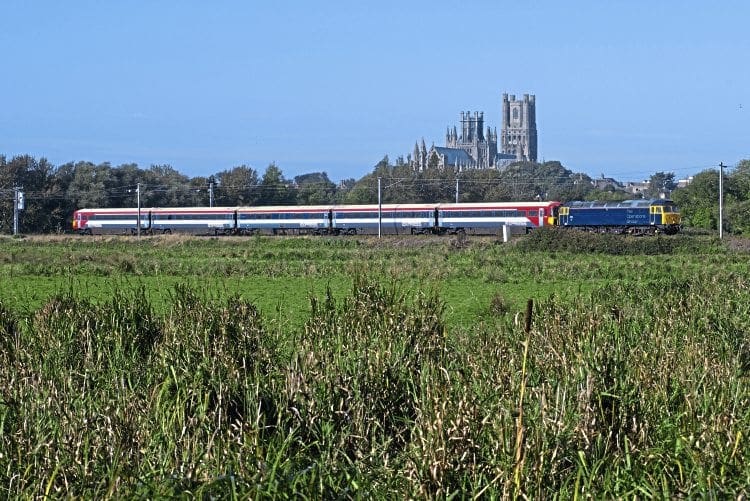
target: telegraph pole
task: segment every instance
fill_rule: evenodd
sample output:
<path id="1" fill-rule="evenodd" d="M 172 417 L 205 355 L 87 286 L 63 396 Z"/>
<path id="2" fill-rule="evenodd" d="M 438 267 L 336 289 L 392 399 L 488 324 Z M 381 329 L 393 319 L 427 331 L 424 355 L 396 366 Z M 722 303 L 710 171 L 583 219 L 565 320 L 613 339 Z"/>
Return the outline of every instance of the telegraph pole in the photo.
<path id="1" fill-rule="evenodd" d="M 719 235 L 720 241 L 723 237 L 723 171 L 724 167 L 723 162 L 720 162 L 719 189 L 719 220 L 718 224 L 719 228 Z"/>
<path id="2" fill-rule="evenodd" d="M 455 203 L 458 204 L 459 202 L 459 179 L 460 178 L 456 177 L 455 200 Z"/>
<path id="3" fill-rule="evenodd" d="M 140 237 L 141 233 L 141 216 L 140 193 L 140 183 L 137 183 L 137 187 L 136 191 L 137 195 L 137 236 Z"/>
<path id="4" fill-rule="evenodd" d="M 23 208 L 23 194 L 18 186 L 14 186 L 14 190 L 13 207 L 14 211 L 13 214 L 13 235 L 17 236 L 19 232 L 19 210 Z"/>
<path id="5" fill-rule="evenodd" d="M 382 234 L 382 208 L 381 185 L 381 179 L 382 178 L 378 177 L 378 237 L 381 238 Z"/>
<path id="6" fill-rule="evenodd" d="M 212 181 L 209 185 L 209 207 L 211 207 L 211 209 L 214 205 L 214 194 L 213 187 L 214 189 L 214 184 Z"/>

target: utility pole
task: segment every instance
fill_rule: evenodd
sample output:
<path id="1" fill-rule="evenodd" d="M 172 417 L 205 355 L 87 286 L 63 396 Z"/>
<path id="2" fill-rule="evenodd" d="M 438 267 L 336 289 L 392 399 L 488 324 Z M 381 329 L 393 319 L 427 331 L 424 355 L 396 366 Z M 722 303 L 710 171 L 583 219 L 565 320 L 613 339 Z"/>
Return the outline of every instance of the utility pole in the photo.
<path id="1" fill-rule="evenodd" d="M 214 189 L 214 184 L 212 181 L 209 185 L 209 207 L 211 207 L 211 209 L 214 205 L 214 194 L 213 187 Z"/>
<path id="2" fill-rule="evenodd" d="M 140 193 L 140 183 L 137 183 L 137 187 L 136 191 L 137 195 L 137 236 L 140 237 L 141 233 L 141 216 Z"/>
<path id="3" fill-rule="evenodd" d="M 381 238 L 382 234 L 382 207 L 381 184 L 381 179 L 382 178 L 378 177 L 378 237 Z"/>
<path id="4" fill-rule="evenodd" d="M 24 209 L 24 194 L 19 186 L 14 186 L 14 190 L 13 207 L 14 211 L 13 220 L 13 235 L 17 236 L 19 232 L 19 211 Z"/>
<path id="5" fill-rule="evenodd" d="M 460 178 L 456 177 L 455 200 L 455 203 L 458 204 L 459 202 L 459 179 Z"/>
<path id="6" fill-rule="evenodd" d="M 719 230 L 719 235 L 720 241 L 723 237 L 723 171 L 724 167 L 723 162 L 720 162 L 719 189 L 719 220 L 718 224 Z"/>

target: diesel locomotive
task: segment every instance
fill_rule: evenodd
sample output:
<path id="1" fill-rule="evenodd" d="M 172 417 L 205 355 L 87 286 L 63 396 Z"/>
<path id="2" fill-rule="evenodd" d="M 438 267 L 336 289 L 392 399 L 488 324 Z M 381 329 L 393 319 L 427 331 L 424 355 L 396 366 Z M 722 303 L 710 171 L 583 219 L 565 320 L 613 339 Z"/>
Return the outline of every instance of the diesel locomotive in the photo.
<path id="1" fill-rule="evenodd" d="M 674 234 L 681 229 L 681 217 L 678 209 L 672 200 L 664 199 L 640 199 L 617 202 L 577 201 L 568 202 L 559 207 L 558 224 L 563 227 L 583 229 L 588 231 L 639 234 L 653 234 L 657 233 Z"/>

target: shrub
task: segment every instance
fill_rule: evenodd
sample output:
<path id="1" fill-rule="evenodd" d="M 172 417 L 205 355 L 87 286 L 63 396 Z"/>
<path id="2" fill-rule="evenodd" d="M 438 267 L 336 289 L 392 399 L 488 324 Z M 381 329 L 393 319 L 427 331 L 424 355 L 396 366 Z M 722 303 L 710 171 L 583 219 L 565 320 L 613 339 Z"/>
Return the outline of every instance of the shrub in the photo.
<path id="1" fill-rule="evenodd" d="M 651 255 L 704 252 L 715 252 L 722 249 L 721 244 L 717 240 L 685 235 L 661 236 L 638 236 L 611 234 L 601 234 L 566 228 L 552 227 L 537 228 L 518 243 L 519 248 L 525 251 L 591 253 L 614 255 Z"/>

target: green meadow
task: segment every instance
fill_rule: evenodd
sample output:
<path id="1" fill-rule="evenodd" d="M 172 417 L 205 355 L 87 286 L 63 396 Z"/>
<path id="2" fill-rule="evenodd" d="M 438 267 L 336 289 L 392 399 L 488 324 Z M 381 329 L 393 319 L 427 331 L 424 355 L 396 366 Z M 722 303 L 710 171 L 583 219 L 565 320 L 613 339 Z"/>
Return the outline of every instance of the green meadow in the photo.
<path id="1" fill-rule="evenodd" d="M 750 389 L 750 277 L 747 252 L 732 249 L 708 235 L 642 238 L 568 233 L 552 228 L 504 243 L 490 237 L 314 237 L 199 238 L 195 237 L 36 237 L 0 239 L 0 496 L 7 498 L 66 497 L 295 498 L 528 498 L 746 496 L 750 479 Z"/>

